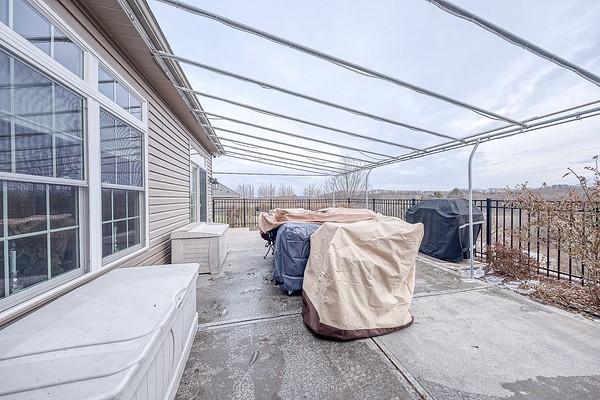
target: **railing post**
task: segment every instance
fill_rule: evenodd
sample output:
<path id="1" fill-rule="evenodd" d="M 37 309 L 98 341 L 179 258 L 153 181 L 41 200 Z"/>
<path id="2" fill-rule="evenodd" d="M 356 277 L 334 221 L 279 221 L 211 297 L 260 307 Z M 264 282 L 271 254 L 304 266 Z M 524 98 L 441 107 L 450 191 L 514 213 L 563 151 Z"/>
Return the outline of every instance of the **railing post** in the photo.
<path id="1" fill-rule="evenodd" d="M 243 225 L 241 226 L 246 227 L 247 225 L 247 209 L 246 198 L 244 198 L 243 201 Z"/>
<path id="2" fill-rule="evenodd" d="M 490 247 L 492 243 L 492 199 L 487 197 L 486 202 L 486 249 L 487 251 Z"/>
<path id="3" fill-rule="evenodd" d="M 216 214 L 215 210 L 216 206 L 216 199 L 213 198 L 212 201 L 212 222 L 218 222 L 215 220 Z"/>
<path id="4" fill-rule="evenodd" d="M 372 201 L 372 211 L 375 211 L 375 198 L 373 198 Z"/>

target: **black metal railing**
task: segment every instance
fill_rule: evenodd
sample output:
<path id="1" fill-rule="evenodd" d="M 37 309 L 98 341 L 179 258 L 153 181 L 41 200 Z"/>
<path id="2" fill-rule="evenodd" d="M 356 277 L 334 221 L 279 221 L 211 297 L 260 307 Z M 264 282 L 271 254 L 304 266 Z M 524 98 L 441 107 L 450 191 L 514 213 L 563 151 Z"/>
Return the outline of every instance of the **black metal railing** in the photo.
<path id="1" fill-rule="evenodd" d="M 537 225 L 536 228 L 527 229 L 530 214 L 527 210 L 515 207 L 502 200 L 494 199 L 474 200 L 474 205 L 480 208 L 484 216 L 481 232 L 475 244 L 476 258 L 485 259 L 488 247 L 497 243 L 513 248 L 517 248 L 536 260 L 538 265 L 538 273 L 559 279 L 582 280 L 584 276 L 584 266 L 570 256 L 568 249 L 563 248 L 560 241 L 554 242 L 547 237 L 549 229 Z M 285 199 L 269 198 L 250 198 L 248 199 L 213 199 L 213 222 L 228 223 L 231 227 L 245 227 L 256 229 L 260 213 L 276 208 L 302 208 L 310 210 L 316 210 L 332 206 L 332 199 L 318 198 Z M 418 199 L 384 199 L 370 198 L 367 205 L 364 199 L 347 199 L 336 199 L 335 203 L 336 207 L 367 208 L 379 213 L 404 219 L 406 210 L 417 203 Z"/>

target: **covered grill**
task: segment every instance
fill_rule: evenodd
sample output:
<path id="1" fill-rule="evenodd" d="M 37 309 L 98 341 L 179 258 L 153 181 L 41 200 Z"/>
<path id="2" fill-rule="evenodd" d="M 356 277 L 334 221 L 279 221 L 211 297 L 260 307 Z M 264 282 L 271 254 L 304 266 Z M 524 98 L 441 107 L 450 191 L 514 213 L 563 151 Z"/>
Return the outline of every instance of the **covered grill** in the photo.
<path id="1" fill-rule="evenodd" d="M 424 223 L 424 237 L 419 252 L 447 261 L 458 262 L 468 257 L 469 247 L 469 231 L 468 227 L 469 217 L 469 202 L 464 199 L 427 199 L 406 210 L 406 221 L 412 223 Z M 474 243 L 477 239 L 484 219 L 482 211 L 477 207 L 473 207 L 474 235 Z"/>

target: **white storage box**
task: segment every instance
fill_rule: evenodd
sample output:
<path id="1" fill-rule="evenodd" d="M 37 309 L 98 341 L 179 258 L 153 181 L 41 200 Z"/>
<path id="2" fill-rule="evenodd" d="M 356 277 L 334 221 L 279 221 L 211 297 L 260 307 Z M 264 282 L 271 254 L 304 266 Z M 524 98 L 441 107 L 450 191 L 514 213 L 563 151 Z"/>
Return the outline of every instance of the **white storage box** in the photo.
<path id="1" fill-rule="evenodd" d="M 172 399 L 175 395 L 197 328 L 196 291 L 197 265 L 178 265 L 124 268 L 116 269 L 70 292 L 0 331 L 0 399 L 22 400 L 53 399 L 59 400 L 76 399 Z"/>
<path id="2" fill-rule="evenodd" d="M 228 236 L 229 224 L 224 224 L 199 222 L 190 224 L 176 230 L 171 233 L 171 255 L 172 263 L 198 263 L 200 268 L 200 273 L 210 273 L 214 274 L 220 272 L 228 252 Z"/>

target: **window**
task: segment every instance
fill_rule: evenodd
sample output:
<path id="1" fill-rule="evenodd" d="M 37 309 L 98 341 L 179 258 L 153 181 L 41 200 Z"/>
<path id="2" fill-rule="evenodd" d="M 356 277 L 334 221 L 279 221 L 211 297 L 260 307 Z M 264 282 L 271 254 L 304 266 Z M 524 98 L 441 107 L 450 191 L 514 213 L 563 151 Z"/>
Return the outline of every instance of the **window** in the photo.
<path id="1" fill-rule="evenodd" d="M 192 147 L 190 151 L 190 221 L 194 222 L 198 221 L 207 222 L 207 185 L 206 160 L 195 147 Z"/>
<path id="2" fill-rule="evenodd" d="M 82 180 L 84 176 L 83 141 L 83 99 L 69 90 L 49 79 L 29 66 L 1 51 L 0 53 L 0 171 L 31 175 Z"/>
<path id="3" fill-rule="evenodd" d="M 140 99 L 132 93 L 111 74 L 104 68 L 100 65 L 98 72 L 98 90 L 102 93 L 138 119 L 142 120 L 142 104 Z"/>
<path id="4" fill-rule="evenodd" d="M 79 77 L 83 77 L 83 51 L 55 25 L 51 24 L 49 20 L 40 14 L 34 7 L 24 0 L 0 0 L 0 21 L 8 25 L 11 20 L 9 14 L 12 9 L 12 24 L 11 28 L 16 32 L 28 40 L 34 45 L 57 61 Z"/>
<path id="5" fill-rule="evenodd" d="M 0 242 L 0 260 L 4 267 L 1 274 L 3 284 L 0 293 L 2 297 L 14 294 L 36 284 L 43 282 L 80 267 L 79 246 L 78 188 L 69 186 L 6 181 L 0 181 L 2 202 Z"/>
<path id="6" fill-rule="evenodd" d="M 141 132 L 129 126 L 119 119 L 101 109 L 100 118 L 101 141 L 102 206 L 102 214 L 103 258 L 141 244 L 141 220 L 140 211 L 143 198 L 143 136 Z"/>
<path id="7" fill-rule="evenodd" d="M 12 56 L 0 50 L 0 172 L 4 178 L 0 178 L 0 297 L 7 297 L 72 271 L 80 269 L 80 247 L 79 198 L 84 183 L 83 132 L 83 99 L 79 96 Z M 29 175 L 28 182 L 16 181 L 15 174 Z M 67 180 L 73 181 L 72 186 L 63 182 Z"/>

